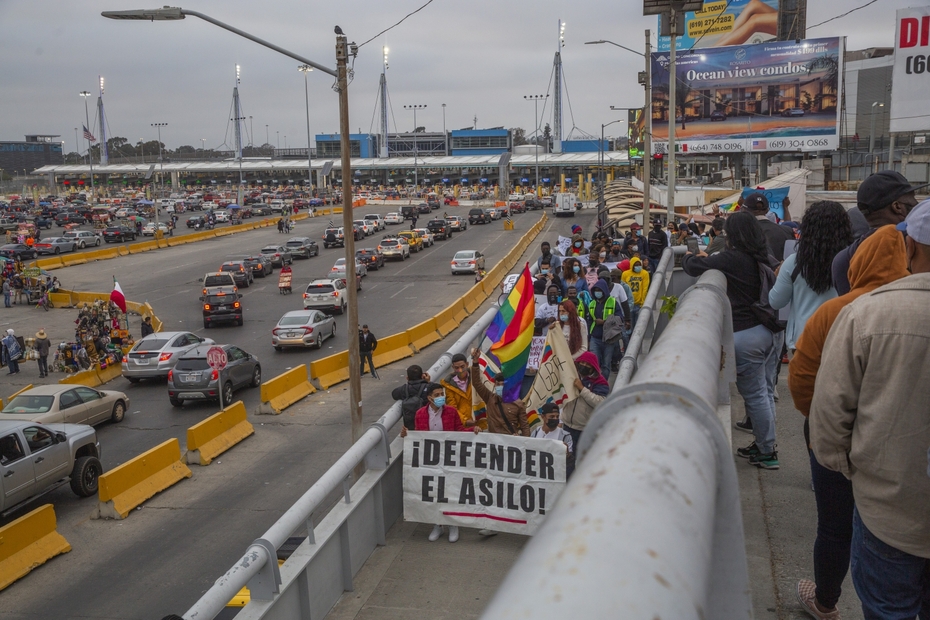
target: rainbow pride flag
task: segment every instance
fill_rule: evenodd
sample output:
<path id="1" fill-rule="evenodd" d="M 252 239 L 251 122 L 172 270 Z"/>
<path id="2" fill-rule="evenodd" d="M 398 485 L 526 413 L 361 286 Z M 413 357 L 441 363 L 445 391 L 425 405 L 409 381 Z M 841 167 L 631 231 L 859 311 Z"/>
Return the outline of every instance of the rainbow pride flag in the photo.
<path id="1" fill-rule="evenodd" d="M 718 204 L 719 209 L 726 212 L 732 212 L 738 209 L 738 203 L 736 202 L 726 204 Z"/>
<path id="2" fill-rule="evenodd" d="M 524 377 L 534 331 L 535 303 L 532 279 L 527 262 L 522 274 L 514 286 L 492 322 L 486 331 L 485 342 L 490 342 L 487 354 L 505 377 L 504 400 L 510 402 L 519 398 L 521 385 Z"/>

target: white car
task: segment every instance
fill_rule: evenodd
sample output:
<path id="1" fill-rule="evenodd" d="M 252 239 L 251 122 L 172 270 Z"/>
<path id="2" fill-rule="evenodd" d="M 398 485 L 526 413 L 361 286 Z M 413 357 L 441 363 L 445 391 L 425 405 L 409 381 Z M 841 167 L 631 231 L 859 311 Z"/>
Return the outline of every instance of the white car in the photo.
<path id="1" fill-rule="evenodd" d="M 143 226 L 142 233 L 145 236 L 155 236 L 156 225 L 154 222 L 150 222 Z M 158 229 L 164 234 L 168 234 L 169 230 L 167 224 L 160 222 L 157 225 Z"/>
<path id="2" fill-rule="evenodd" d="M 391 212 L 386 214 L 384 218 L 385 224 L 402 224 L 404 220 L 400 213 L 395 212 Z"/>
<path id="3" fill-rule="evenodd" d="M 456 275 L 460 273 L 476 273 L 485 267 L 485 258 L 480 252 L 473 250 L 464 250 L 456 252 L 451 262 L 451 271 L 452 275 Z"/>
<path id="4" fill-rule="evenodd" d="M 226 210 L 218 210 L 214 212 L 215 220 L 217 222 L 230 222 L 230 213 Z"/>
<path id="5" fill-rule="evenodd" d="M 274 213 L 282 213 L 286 208 L 285 204 L 283 200 L 273 200 L 270 204 L 271 211 Z"/>
<path id="6" fill-rule="evenodd" d="M 346 269 L 345 267 L 346 263 L 345 258 L 339 258 L 330 271 L 330 276 L 334 278 L 340 278 L 344 280 L 346 279 Z M 357 276 L 365 277 L 367 274 L 367 266 L 356 258 L 355 261 L 355 271 Z"/>
<path id="7" fill-rule="evenodd" d="M 211 201 L 207 201 L 202 203 L 201 208 L 204 211 L 214 210 L 218 208 L 218 206 L 216 202 Z"/>
<path id="8" fill-rule="evenodd" d="M 410 247 L 406 240 L 402 237 L 387 237 L 382 240 L 378 246 L 378 250 L 383 254 L 386 260 L 390 258 L 397 258 L 403 261 L 410 257 Z"/>
<path id="9" fill-rule="evenodd" d="M 61 236 L 67 239 L 73 239 L 79 248 L 84 248 L 90 246 L 100 246 L 102 242 L 102 238 L 91 231 L 83 231 L 79 230 L 66 232 Z"/>
<path id="10" fill-rule="evenodd" d="M 376 230 L 375 226 L 368 220 L 354 220 L 354 223 L 360 227 L 364 232 L 365 236 L 369 236 L 373 234 Z"/>
<path id="11" fill-rule="evenodd" d="M 375 231 L 385 230 L 386 226 L 384 218 L 379 214 L 366 214 L 363 219 L 375 225 Z"/>
<path id="12" fill-rule="evenodd" d="M 412 230 L 418 233 L 423 240 L 424 247 L 433 246 L 435 242 L 435 238 L 432 232 L 425 228 L 417 228 Z"/>
<path id="13" fill-rule="evenodd" d="M 318 309 L 326 311 L 332 311 L 338 314 L 343 314 L 347 306 L 347 291 L 346 286 L 342 279 L 334 279 L 324 278 L 311 281 L 303 295 L 303 308 L 308 309 Z"/>

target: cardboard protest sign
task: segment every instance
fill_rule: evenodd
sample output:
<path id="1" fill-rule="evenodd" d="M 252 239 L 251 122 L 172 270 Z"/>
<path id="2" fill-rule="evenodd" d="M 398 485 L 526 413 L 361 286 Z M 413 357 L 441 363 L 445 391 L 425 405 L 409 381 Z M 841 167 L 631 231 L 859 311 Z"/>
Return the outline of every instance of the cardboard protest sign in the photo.
<path id="1" fill-rule="evenodd" d="M 562 441 L 486 433 L 475 434 L 460 432 L 409 432 L 405 438 L 403 480 L 405 521 L 470 527 L 532 536 L 552 508 L 565 485 L 567 449 Z"/>

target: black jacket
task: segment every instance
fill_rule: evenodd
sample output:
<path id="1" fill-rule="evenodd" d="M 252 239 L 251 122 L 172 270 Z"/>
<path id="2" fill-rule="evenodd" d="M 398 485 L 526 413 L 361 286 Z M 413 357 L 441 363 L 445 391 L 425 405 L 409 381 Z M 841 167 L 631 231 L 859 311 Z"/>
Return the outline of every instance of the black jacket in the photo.
<path id="1" fill-rule="evenodd" d="M 660 259 L 665 248 L 669 246 L 669 240 L 664 230 L 656 230 L 654 229 L 648 233 L 648 239 L 649 255 L 650 259 Z"/>
<path id="2" fill-rule="evenodd" d="M 759 301 L 761 283 L 758 264 L 752 256 L 737 250 L 729 249 L 723 252 L 706 257 L 700 257 L 688 254 L 682 257 L 681 266 L 686 274 L 696 277 L 711 269 L 720 270 L 727 277 L 727 296 L 731 304 L 734 333 L 762 324 L 752 309 L 752 305 Z"/>
<path id="3" fill-rule="evenodd" d="M 771 221 L 766 218 L 757 218 L 768 244 L 770 253 L 774 256 L 779 263 L 784 260 L 784 250 L 785 242 L 794 239 L 794 235 L 786 226 L 782 226 Z"/>
<path id="4" fill-rule="evenodd" d="M 373 352 L 377 347 L 378 343 L 376 338 L 373 333 L 369 332 L 366 336 L 361 330 L 359 333 L 359 349 L 361 353 Z"/>
<path id="5" fill-rule="evenodd" d="M 429 383 L 423 379 L 411 382 L 408 382 L 392 390 L 391 396 L 393 400 L 402 400 L 415 395 L 420 395 L 425 401 L 425 390 Z"/>
<path id="6" fill-rule="evenodd" d="M 143 321 L 141 328 L 141 334 L 143 338 L 147 336 L 155 333 L 154 329 L 150 323 Z"/>

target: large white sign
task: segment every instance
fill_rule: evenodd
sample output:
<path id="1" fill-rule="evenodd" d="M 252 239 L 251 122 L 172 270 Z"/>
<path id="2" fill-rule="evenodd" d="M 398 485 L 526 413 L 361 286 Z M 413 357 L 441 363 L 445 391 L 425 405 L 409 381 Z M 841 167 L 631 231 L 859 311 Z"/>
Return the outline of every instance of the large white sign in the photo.
<path id="1" fill-rule="evenodd" d="M 404 445 L 404 519 L 408 521 L 479 528 L 532 536 L 552 508 L 565 485 L 567 449 L 561 441 L 487 433 L 474 434 L 461 432 L 408 432 Z"/>
<path id="2" fill-rule="evenodd" d="M 890 127 L 891 133 L 922 131 L 930 130 L 930 115 L 927 108 L 927 95 L 930 90 L 930 6 L 898 9 L 896 21 L 895 54 L 892 85 Z"/>

